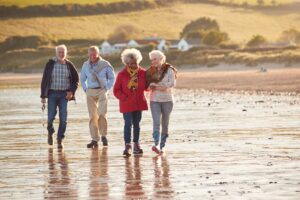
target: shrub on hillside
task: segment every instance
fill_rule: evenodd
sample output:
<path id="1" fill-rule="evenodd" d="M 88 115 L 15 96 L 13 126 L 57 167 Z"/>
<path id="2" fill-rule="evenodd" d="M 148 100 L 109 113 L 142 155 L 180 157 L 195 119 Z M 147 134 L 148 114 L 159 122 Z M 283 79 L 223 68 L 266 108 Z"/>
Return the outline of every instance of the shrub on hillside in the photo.
<path id="1" fill-rule="evenodd" d="M 138 36 L 140 31 L 135 27 L 131 25 L 121 25 L 117 27 L 112 34 L 109 35 L 108 39 L 109 41 L 114 43 L 118 42 L 122 42 L 128 40 L 129 40 Z"/>
<path id="2" fill-rule="evenodd" d="M 32 48 L 37 48 L 43 45 L 47 45 L 52 42 L 50 41 L 46 38 L 38 36 L 24 36 L 26 37 L 18 36 L 14 36 L 6 39 L 4 42 L 0 43 L 0 50 L 1 52 L 5 52 L 9 50 Z"/>
<path id="3" fill-rule="evenodd" d="M 261 35 L 255 35 L 248 41 L 247 46 L 248 47 L 252 48 L 255 47 L 259 47 L 261 45 L 266 43 L 267 41 L 265 37 Z"/>
<path id="4" fill-rule="evenodd" d="M 210 46 L 216 46 L 221 44 L 224 42 L 229 40 L 228 34 L 224 32 L 221 31 L 218 24 L 216 20 L 210 19 L 211 18 L 202 17 L 186 25 L 181 33 L 181 37 L 183 37 L 187 39 L 199 39 L 201 40 L 203 44 Z"/>
<path id="5" fill-rule="evenodd" d="M 186 37 L 187 35 L 188 34 L 194 32 L 213 30 L 220 30 L 219 26 L 216 20 L 209 18 L 205 17 L 201 17 L 201 18 L 191 21 L 190 23 L 185 26 L 180 34 L 180 37 Z"/>
<path id="6" fill-rule="evenodd" d="M 209 30 L 211 31 L 207 31 L 204 36 L 202 40 L 202 41 L 205 45 L 214 46 L 218 45 L 224 42 L 229 40 L 228 34 L 224 32 L 222 32 L 218 30 Z"/>
<path id="7" fill-rule="evenodd" d="M 283 31 L 280 38 L 279 37 L 279 41 L 288 42 L 292 42 L 298 44 L 300 44 L 300 31 L 299 31 L 296 29 L 293 28 L 288 30 Z"/>

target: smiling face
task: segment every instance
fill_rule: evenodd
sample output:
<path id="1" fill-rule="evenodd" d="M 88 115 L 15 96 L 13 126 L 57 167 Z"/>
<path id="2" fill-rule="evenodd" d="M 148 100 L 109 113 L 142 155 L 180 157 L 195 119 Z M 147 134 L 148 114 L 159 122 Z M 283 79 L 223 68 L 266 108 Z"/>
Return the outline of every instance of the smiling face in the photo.
<path id="1" fill-rule="evenodd" d="M 89 58 L 92 63 L 93 63 L 97 62 L 99 57 L 99 53 L 98 52 L 94 50 L 90 50 L 89 53 Z"/>
<path id="2" fill-rule="evenodd" d="M 128 63 L 127 61 L 127 66 L 133 69 L 136 69 L 138 66 L 136 59 L 132 58 L 133 59 L 129 59 Z"/>
<path id="3" fill-rule="evenodd" d="M 156 67 L 160 67 L 162 63 L 161 64 L 161 60 L 158 56 L 154 56 L 150 59 L 151 63 L 151 66 Z"/>
<path id="4" fill-rule="evenodd" d="M 66 53 L 64 48 L 58 48 L 57 51 L 57 56 L 58 60 L 63 61 L 66 57 Z"/>

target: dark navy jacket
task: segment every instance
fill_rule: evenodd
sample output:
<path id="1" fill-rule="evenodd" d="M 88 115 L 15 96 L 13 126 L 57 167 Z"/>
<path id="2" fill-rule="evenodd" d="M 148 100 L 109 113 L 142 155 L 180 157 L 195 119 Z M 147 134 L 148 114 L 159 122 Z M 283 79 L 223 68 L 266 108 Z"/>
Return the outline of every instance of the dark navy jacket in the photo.
<path id="1" fill-rule="evenodd" d="M 48 97 L 48 93 L 50 89 L 51 77 L 55 62 L 53 59 L 50 59 L 46 64 L 43 75 L 41 85 L 41 93 L 40 97 L 42 98 L 46 98 Z M 79 79 L 78 73 L 73 63 L 70 61 L 66 59 L 66 63 L 68 68 L 70 72 L 70 89 L 67 91 L 71 91 L 73 93 L 73 97 L 72 100 L 75 100 L 75 93 L 78 87 Z"/>

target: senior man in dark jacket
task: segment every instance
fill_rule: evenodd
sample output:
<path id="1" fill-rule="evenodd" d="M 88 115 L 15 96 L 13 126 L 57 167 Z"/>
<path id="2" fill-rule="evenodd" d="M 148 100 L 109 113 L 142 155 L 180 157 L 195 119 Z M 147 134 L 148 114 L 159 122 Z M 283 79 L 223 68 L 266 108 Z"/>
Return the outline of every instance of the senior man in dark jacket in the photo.
<path id="1" fill-rule="evenodd" d="M 53 146 L 53 135 L 55 131 L 53 126 L 53 122 L 57 113 L 57 106 L 59 110 L 59 126 L 57 134 L 57 145 L 59 149 L 63 149 L 63 139 L 65 138 L 65 134 L 67 123 L 67 105 L 69 100 L 75 100 L 75 93 L 78 87 L 79 78 L 78 73 L 73 63 L 66 58 L 67 53 L 67 49 L 65 45 L 60 45 L 55 48 L 56 50 L 56 57 L 52 58 L 47 62 L 45 67 L 41 84 L 41 103 L 43 104 L 43 108 L 45 108 L 46 100 L 48 97 L 48 122 L 47 126 L 48 134 L 48 144 Z"/>

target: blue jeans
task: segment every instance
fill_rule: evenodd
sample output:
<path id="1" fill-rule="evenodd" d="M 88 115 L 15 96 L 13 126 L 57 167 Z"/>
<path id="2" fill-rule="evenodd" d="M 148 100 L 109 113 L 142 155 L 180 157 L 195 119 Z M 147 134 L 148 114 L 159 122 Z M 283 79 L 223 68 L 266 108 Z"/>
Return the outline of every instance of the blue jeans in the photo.
<path id="1" fill-rule="evenodd" d="M 67 93 L 66 91 L 55 91 L 51 90 L 49 91 L 48 100 L 48 124 L 47 128 L 49 133 L 52 134 L 55 132 L 53 125 L 53 122 L 57 113 L 57 106 L 59 110 L 59 126 L 57 134 L 57 138 L 59 139 L 63 139 L 65 136 L 64 134 L 66 130 L 67 122 L 67 108 L 68 100 L 64 97 L 66 97 Z"/>
<path id="2" fill-rule="evenodd" d="M 140 127 L 140 123 L 142 116 L 142 111 L 133 111 L 135 112 L 123 113 L 124 123 L 125 123 L 124 128 L 124 138 L 125 144 L 127 144 L 131 143 L 131 134 L 132 124 L 133 126 L 133 141 L 134 143 L 138 143 L 139 141 Z"/>
<path id="3" fill-rule="evenodd" d="M 170 116 L 173 109 L 173 103 L 172 101 L 166 102 L 157 102 L 151 101 L 150 104 L 151 111 L 153 122 L 153 136 L 155 145 L 156 147 L 159 143 L 159 138 L 161 133 L 160 145 L 160 149 L 164 147 L 169 134 L 169 126 Z"/>

